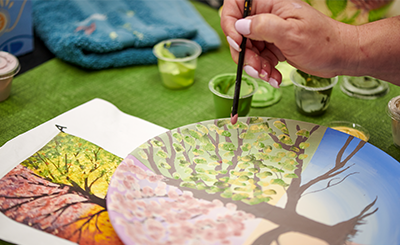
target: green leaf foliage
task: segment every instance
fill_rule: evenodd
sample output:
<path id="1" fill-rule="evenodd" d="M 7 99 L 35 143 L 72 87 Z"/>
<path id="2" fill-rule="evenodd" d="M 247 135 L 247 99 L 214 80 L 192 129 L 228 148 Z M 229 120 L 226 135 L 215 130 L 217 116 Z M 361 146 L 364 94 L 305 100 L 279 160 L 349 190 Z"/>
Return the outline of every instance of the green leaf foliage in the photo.
<path id="1" fill-rule="evenodd" d="M 209 132 L 208 128 L 200 124 L 197 124 L 196 126 L 197 130 L 198 130 L 204 134 L 208 134 Z"/>
<path id="2" fill-rule="evenodd" d="M 347 4 L 347 0 L 326 0 L 326 4 L 328 8 L 331 12 L 332 14 L 332 18 L 335 18 L 346 9 Z"/>
<path id="3" fill-rule="evenodd" d="M 196 142 L 195 141 L 192 137 L 188 136 L 185 136 L 184 139 L 185 142 L 192 146 L 195 146 Z"/>
<path id="4" fill-rule="evenodd" d="M 206 164 L 207 162 L 207 160 L 205 158 L 201 157 L 196 157 L 192 160 L 197 164 Z"/>
<path id="5" fill-rule="evenodd" d="M 308 138 L 310 136 L 310 132 L 304 129 L 302 129 L 298 131 L 297 130 L 296 135 L 301 136 Z"/>
<path id="6" fill-rule="evenodd" d="M 179 153 L 184 151 L 185 150 L 181 145 L 177 143 L 173 143 L 173 147 L 176 152 Z"/>
<path id="7" fill-rule="evenodd" d="M 295 173 L 291 173 L 289 174 L 285 174 L 285 177 L 288 178 L 298 178 L 298 177 Z"/>
<path id="8" fill-rule="evenodd" d="M 159 161 L 158 166 L 159 168 L 164 169 L 171 169 L 171 167 L 168 163 L 163 161 Z"/>
<path id="9" fill-rule="evenodd" d="M 285 135 L 281 135 L 278 137 L 280 141 L 284 144 L 289 145 L 293 145 L 293 141 L 292 140 L 289 136 Z"/>
<path id="10" fill-rule="evenodd" d="M 268 171 L 263 171 L 265 172 L 261 172 L 255 175 L 261 179 L 266 178 L 273 175 L 272 173 Z"/>
<path id="11" fill-rule="evenodd" d="M 273 179 L 271 182 L 271 184 L 279 185 L 283 187 L 285 187 L 289 186 L 284 180 L 280 179 Z"/>
<path id="12" fill-rule="evenodd" d="M 255 138 L 255 134 L 250 132 L 246 132 L 241 134 L 240 133 L 239 138 L 244 139 L 248 139 L 246 140 L 250 139 L 254 139 Z"/>
<path id="13" fill-rule="evenodd" d="M 182 182 L 180 185 L 180 186 L 188 188 L 197 189 L 197 188 L 196 184 L 188 182 Z"/>
<path id="14" fill-rule="evenodd" d="M 183 138 L 182 139 L 182 135 L 176 132 L 171 135 L 179 142 L 181 142 Z"/>
<path id="15" fill-rule="evenodd" d="M 219 157 L 216 155 L 212 155 L 211 154 L 210 159 L 215 161 L 219 161 Z"/>
<path id="16" fill-rule="evenodd" d="M 156 155 L 160 157 L 165 159 L 168 158 L 168 154 L 162 150 L 158 150 L 160 151 L 157 151 Z"/>
<path id="17" fill-rule="evenodd" d="M 237 201 L 244 200 L 242 199 L 246 199 L 250 196 L 248 194 L 238 193 L 237 194 L 233 194 L 232 196 L 232 200 Z"/>
<path id="18" fill-rule="evenodd" d="M 165 146 L 163 142 L 161 141 L 156 140 L 152 140 L 151 143 L 155 148 L 162 147 L 164 147 Z"/>
<path id="19" fill-rule="evenodd" d="M 311 144 L 307 142 L 303 142 L 299 144 L 299 148 L 301 149 L 305 149 L 309 147 L 310 145 Z"/>
<path id="20" fill-rule="evenodd" d="M 268 189 L 264 191 L 263 190 L 263 194 L 268 195 L 275 195 L 278 193 L 274 190 L 272 189 Z"/>
<path id="21" fill-rule="evenodd" d="M 262 134 L 258 135 L 257 140 L 260 141 L 264 141 L 270 138 L 270 136 L 266 133 L 260 133 Z"/>
<path id="22" fill-rule="evenodd" d="M 283 122 L 279 121 L 276 121 L 272 124 L 283 133 L 285 134 L 289 134 L 289 132 L 286 126 Z"/>
<path id="23" fill-rule="evenodd" d="M 232 151 L 236 150 L 236 146 L 232 143 L 228 142 L 225 142 L 221 143 L 217 146 L 221 149 L 227 151 Z"/>
<path id="24" fill-rule="evenodd" d="M 230 124 L 230 120 L 226 119 L 222 120 L 218 120 L 217 125 L 219 128 L 224 126 L 228 124 Z"/>
<path id="25" fill-rule="evenodd" d="M 202 149 L 206 151 L 214 151 L 215 149 L 215 145 L 214 145 L 210 143 L 206 144 L 201 145 Z"/>
<path id="26" fill-rule="evenodd" d="M 224 130 L 221 135 L 227 137 L 231 137 L 231 133 L 229 131 L 225 130 Z"/>
<path id="27" fill-rule="evenodd" d="M 205 152 L 201 149 L 193 149 L 193 153 L 196 155 L 203 155 Z"/>
<path id="28" fill-rule="evenodd" d="M 259 117 L 253 117 L 251 118 L 250 119 L 249 125 L 250 124 L 255 124 L 263 122 L 263 119 Z"/>

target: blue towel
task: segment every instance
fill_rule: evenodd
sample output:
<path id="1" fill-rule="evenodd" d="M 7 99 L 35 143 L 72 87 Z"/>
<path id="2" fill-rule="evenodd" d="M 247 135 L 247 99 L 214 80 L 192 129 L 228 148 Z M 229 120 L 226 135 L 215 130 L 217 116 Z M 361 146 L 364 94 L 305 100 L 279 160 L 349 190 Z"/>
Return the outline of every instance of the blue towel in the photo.
<path id="1" fill-rule="evenodd" d="M 217 33 L 205 21 L 190 2 L 186 0 L 68 0 L 64 1 L 54 0 L 33 0 L 33 15 L 34 27 L 37 34 L 44 42 L 50 51 L 58 58 L 85 68 L 98 69 L 136 65 L 154 64 L 158 61 L 151 51 L 154 45 L 163 40 L 175 38 L 184 38 L 193 40 L 201 45 L 203 52 L 218 48 L 221 44 Z"/>

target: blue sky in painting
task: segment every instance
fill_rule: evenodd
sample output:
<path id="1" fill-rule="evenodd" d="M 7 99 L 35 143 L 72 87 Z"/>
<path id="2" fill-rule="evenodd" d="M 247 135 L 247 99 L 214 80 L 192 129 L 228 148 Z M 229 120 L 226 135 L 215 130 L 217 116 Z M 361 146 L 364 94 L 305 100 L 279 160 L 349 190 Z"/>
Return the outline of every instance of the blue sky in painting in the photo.
<path id="1" fill-rule="evenodd" d="M 388 155 L 371 144 L 367 143 L 345 166 L 352 166 L 346 171 L 337 177 L 342 178 L 351 173 L 344 181 L 337 185 L 321 191 L 327 185 L 328 181 L 321 182 L 311 187 L 300 200 L 297 211 L 299 213 L 324 223 L 332 225 L 349 219 L 357 215 L 369 204 L 377 198 L 375 205 L 369 210 L 372 211 L 378 208 L 377 212 L 366 219 L 366 223 L 356 227 L 359 231 L 352 241 L 362 244 L 400 244 L 400 228 L 398 225 L 400 218 L 400 209 L 398 206 L 400 202 L 400 163 Z M 333 167 L 336 159 L 337 154 L 347 139 L 349 135 L 328 128 L 317 150 L 306 169 L 302 175 L 302 183 L 305 183 L 314 178 L 324 173 Z M 345 152 L 344 159 L 360 140 L 355 138 Z M 333 181 L 340 181 L 340 179 L 336 179 Z"/>

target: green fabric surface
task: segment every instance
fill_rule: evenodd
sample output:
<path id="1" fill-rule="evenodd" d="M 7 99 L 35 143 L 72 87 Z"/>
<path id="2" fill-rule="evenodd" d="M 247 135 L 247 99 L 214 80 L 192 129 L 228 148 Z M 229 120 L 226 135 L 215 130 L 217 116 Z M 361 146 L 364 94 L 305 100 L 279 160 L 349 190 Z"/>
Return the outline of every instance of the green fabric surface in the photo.
<path id="1" fill-rule="evenodd" d="M 217 50 L 201 55 L 199 59 L 195 77 L 195 83 L 189 88 L 182 90 L 170 90 L 162 86 L 158 69 L 156 65 L 130 67 L 97 71 L 84 70 L 55 58 L 19 76 L 14 79 L 10 98 L 0 104 L 0 146 L 17 136 L 71 109 L 95 98 L 100 98 L 111 102 L 122 111 L 169 129 L 215 118 L 213 99 L 212 94 L 208 88 L 208 82 L 215 75 L 231 72 L 236 72 L 236 65 L 231 58 L 228 45 L 220 27 L 220 19 L 216 10 L 201 3 L 193 3 L 206 20 L 219 33 L 223 45 Z M 353 98 L 342 93 L 338 84 L 334 89 L 329 109 L 324 115 L 317 117 L 308 117 L 297 112 L 294 100 L 293 86 L 281 87 L 282 99 L 277 103 L 267 108 L 251 108 L 250 116 L 276 117 L 310 122 L 323 125 L 331 121 L 343 120 L 357 123 L 369 130 L 371 136 L 369 142 L 400 161 L 400 150 L 393 145 L 391 130 L 391 120 L 386 111 L 388 100 L 400 94 L 400 87 L 390 84 L 390 93 L 383 97 L 373 100 L 365 100 Z"/>

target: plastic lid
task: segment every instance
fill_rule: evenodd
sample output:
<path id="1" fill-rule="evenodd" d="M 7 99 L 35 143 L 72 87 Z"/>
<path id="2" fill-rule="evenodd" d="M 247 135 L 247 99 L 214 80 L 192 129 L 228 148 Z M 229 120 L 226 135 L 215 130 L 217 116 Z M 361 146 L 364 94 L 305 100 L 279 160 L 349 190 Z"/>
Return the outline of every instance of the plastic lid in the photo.
<path id="1" fill-rule="evenodd" d="M 20 69 L 20 65 L 18 59 L 13 55 L 9 53 L 2 51 L 0 51 L 0 78 L 8 78 L 13 76 L 17 74 L 18 73 Z"/>

